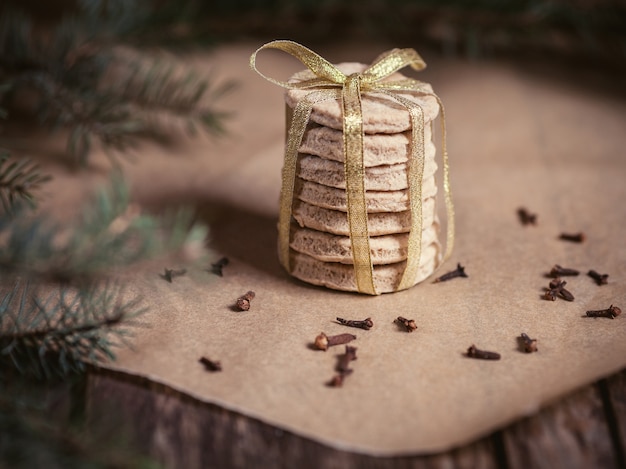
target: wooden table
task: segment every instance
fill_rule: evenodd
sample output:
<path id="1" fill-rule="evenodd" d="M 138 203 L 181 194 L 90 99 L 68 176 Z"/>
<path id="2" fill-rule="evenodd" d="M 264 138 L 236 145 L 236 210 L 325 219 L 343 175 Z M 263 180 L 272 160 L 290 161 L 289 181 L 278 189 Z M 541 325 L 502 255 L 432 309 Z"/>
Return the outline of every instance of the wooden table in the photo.
<path id="1" fill-rule="evenodd" d="M 124 416 L 123 422 L 137 447 L 167 468 L 351 468 L 621 468 L 626 467 L 626 370 L 578 390 L 532 415 L 465 446 L 439 454 L 380 458 L 338 450 L 235 412 L 198 401 L 171 388 L 141 378 L 107 370 L 95 370 L 89 373 L 84 391 L 85 409 L 88 420 L 95 420 L 99 412 L 113 410 Z"/>

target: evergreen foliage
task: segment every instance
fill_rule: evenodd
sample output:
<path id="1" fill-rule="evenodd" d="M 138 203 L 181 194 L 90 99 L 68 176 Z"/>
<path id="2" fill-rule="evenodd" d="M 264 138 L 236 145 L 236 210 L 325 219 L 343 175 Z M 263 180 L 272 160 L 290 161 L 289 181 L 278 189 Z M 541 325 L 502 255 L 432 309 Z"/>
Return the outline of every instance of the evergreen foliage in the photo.
<path id="1" fill-rule="evenodd" d="M 42 184 L 50 180 L 49 176 L 41 174 L 39 170 L 39 166 L 27 159 L 11 159 L 10 154 L 6 151 L 0 151 L 0 201 L 5 212 L 11 213 L 18 201 L 26 202 L 31 208 L 35 208 L 36 202 L 33 191 L 39 189 Z"/>
<path id="2" fill-rule="evenodd" d="M 151 54 L 151 58 L 121 42 L 126 37 L 130 37 L 146 15 L 139 7 L 147 2 L 136 2 L 82 0 L 77 16 L 64 19 L 52 30 L 37 28 L 28 17 L 14 10 L 5 10 L 0 17 L 0 104 L 6 109 L 20 105 L 19 100 L 27 94 L 36 101 L 34 113 L 41 124 L 53 129 L 64 128 L 69 130 L 67 145 L 68 151 L 80 165 L 85 165 L 95 144 L 102 146 L 113 161 L 139 138 L 159 136 L 177 127 L 194 135 L 199 128 L 214 134 L 224 133 L 223 121 L 228 114 L 218 109 L 219 98 L 232 87 L 232 83 L 215 85 L 165 54 Z"/>

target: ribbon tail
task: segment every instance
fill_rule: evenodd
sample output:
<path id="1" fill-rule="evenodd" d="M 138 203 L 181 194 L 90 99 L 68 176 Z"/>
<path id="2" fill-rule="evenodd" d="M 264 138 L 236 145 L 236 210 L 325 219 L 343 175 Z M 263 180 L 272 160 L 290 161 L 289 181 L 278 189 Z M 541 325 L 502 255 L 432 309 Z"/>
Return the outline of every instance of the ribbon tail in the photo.
<path id="1" fill-rule="evenodd" d="M 425 159 L 424 124 L 424 113 L 421 107 L 401 96 L 385 90 L 380 90 L 401 104 L 408 110 L 410 116 L 412 129 L 411 134 L 410 151 L 408 161 L 408 184 L 411 219 L 411 225 L 407 245 L 407 259 L 405 269 L 397 290 L 401 290 L 409 288 L 415 284 L 421 262 L 422 248 L 423 210 L 422 190 Z"/>
<path id="2" fill-rule="evenodd" d="M 435 95 L 434 96 L 439 104 L 441 116 L 440 121 L 441 129 L 443 172 L 443 180 L 444 194 L 447 216 L 447 232 L 446 249 L 443 260 L 444 261 L 450 258 L 454 246 L 455 230 L 455 214 L 450 184 L 449 167 L 448 155 L 446 141 L 446 125 L 445 112 L 443 104 L 439 97 Z"/>
<path id="3" fill-rule="evenodd" d="M 356 283 L 359 292 L 375 295 L 377 294 L 374 284 L 370 245 L 369 239 L 367 209 L 365 195 L 365 180 L 363 156 L 363 126 L 360 93 L 359 76 L 351 75 L 347 79 L 343 89 L 343 111 L 344 115 L 343 124 L 344 156 L 347 202 L 347 212 Z"/>
<path id="4" fill-rule="evenodd" d="M 291 123 L 287 123 L 289 129 L 288 132 L 282 174 L 282 182 L 279 205 L 278 234 L 278 252 L 280 264 L 291 274 L 290 257 L 290 236 L 292 209 L 297 166 L 298 151 L 314 105 L 319 102 L 331 99 L 340 99 L 341 89 L 326 89 L 312 92 L 299 102 L 293 110 L 291 117 Z"/>

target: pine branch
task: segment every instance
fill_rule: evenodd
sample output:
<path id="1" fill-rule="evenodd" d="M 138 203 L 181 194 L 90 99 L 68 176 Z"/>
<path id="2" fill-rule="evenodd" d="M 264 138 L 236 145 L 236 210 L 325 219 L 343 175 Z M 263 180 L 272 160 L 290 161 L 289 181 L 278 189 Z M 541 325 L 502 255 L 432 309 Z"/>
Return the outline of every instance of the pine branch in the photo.
<path id="1" fill-rule="evenodd" d="M 3 95 L 6 102 L 19 91 L 28 90 L 39 98 L 38 120 L 44 125 L 53 128 L 69 128 L 68 153 L 81 165 L 86 165 L 90 153 L 96 145 L 102 146 L 113 163 L 117 162 L 115 152 L 123 154 L 139 138 L 158 135 L 171 130 L 179 123 L 192 136 L 198 127 L 214 135 L 224 132 L 223 122 L 229 115 L 217 109 L 216 101 L 232 84 L 216 87 L 205 78 L 201 78 L 192 72 L 173 73 L 181 67 L 172 60 L 148 60 L 137 51 L 129 58 L 122 53 L 114 32 L 127 30 L 128 10 L 119 2 L 83 1 L 82 6 L 85 10 L 79 20 L 64 20 L 50 37 L 43 40 L 33 33 L 29 20 L 26 16 L 8 12 L 0 20 L 0 81 L 10 90 Z M 0 92 L 0 105 L 4 98 Z"/>
<path id="2" fill-rule="evenodd" d="M 39 166 L 27 159 L 11 160 L 9 153 L 0 151 L 0 200 L 6 213 L 13 213 L 16 208 L 16 204 L 20 201 L 26 202 L 31 208 L 35 208 L 36 204 L 33 192 L 39 189 L 41 185 L 47 182 L 52 178 L 48 175 L 44 175 L 39 172 Z"/>
<path id="3" fill-rule="evenodd" d="M 60 226 L 44 216 L 30 217 L 8 217 L 0 215 L 0 249 L 0 271 L 5 275 L 21 275 L 54 281 L 69 281 L 74 278 L 93 278 L 115 268 L 132 265 L 141 261 L 191 250 L 196 257 L 201 258 L 206 254 L 203 246 L 208 230 L 203 224 L 194 223 L 191 211 L 180 209 L 158 217 L 140 213 L 139 208 L 131 204 L 128 189 L 119 178 L 114 180 L 110 188 L 101 190 L 97 193 L 93 204 L 88 204 L 76 226 Z"/>
<path id="4" fill-rule="evenodd" d="M 40 286 L 18 280 L 12 289 L 3 296 L 0 303 L 0 355 L 11 361 L 18 370 L 42 377 L 61 375 L 83 370 L 87 362 L 95 363 L 115 358 L 112 348 L 126 342 L 125 337 L 129 332 L 121 327 L 133 325 L 133 320 L 144 311 L 139 297 L 125 300 L 121 287 L 111 284 L 89 286 L 82 288 L 58 287 L 58 291 L 47 292 Z"/>

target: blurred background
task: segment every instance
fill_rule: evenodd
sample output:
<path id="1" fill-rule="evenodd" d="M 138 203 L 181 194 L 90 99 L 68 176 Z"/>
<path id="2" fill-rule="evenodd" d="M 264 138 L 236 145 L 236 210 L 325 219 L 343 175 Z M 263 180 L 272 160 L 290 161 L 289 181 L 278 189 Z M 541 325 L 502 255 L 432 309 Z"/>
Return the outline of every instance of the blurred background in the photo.
<path id="1" fill-rule="evenodd" d="M 179 1 L 161 0 L 61 0 L 42 2 L 35 0 L 4 0 L 4 10 L 21 10 L 33 18 L 42 26 L 48 26 L 69 15 L 99 14 L 101 18 L 115 18 L 110 31 L 146 43 L 161 43 L 169 45 L 205 45 L 216 42 L 247 38 L 271 39 L 286 38 L 308 43 L 366 38 L 411 47 L 418 43 L 421 49 L 428 46 L 444 55 L 474 57 L 517 54 L 534 54 L 569 59 L 588 66 L 599 62 L 611 67 L 623 67 L 626 59 L 626 2 L 615 0 L 391 0 L 186 0 Z"/>

